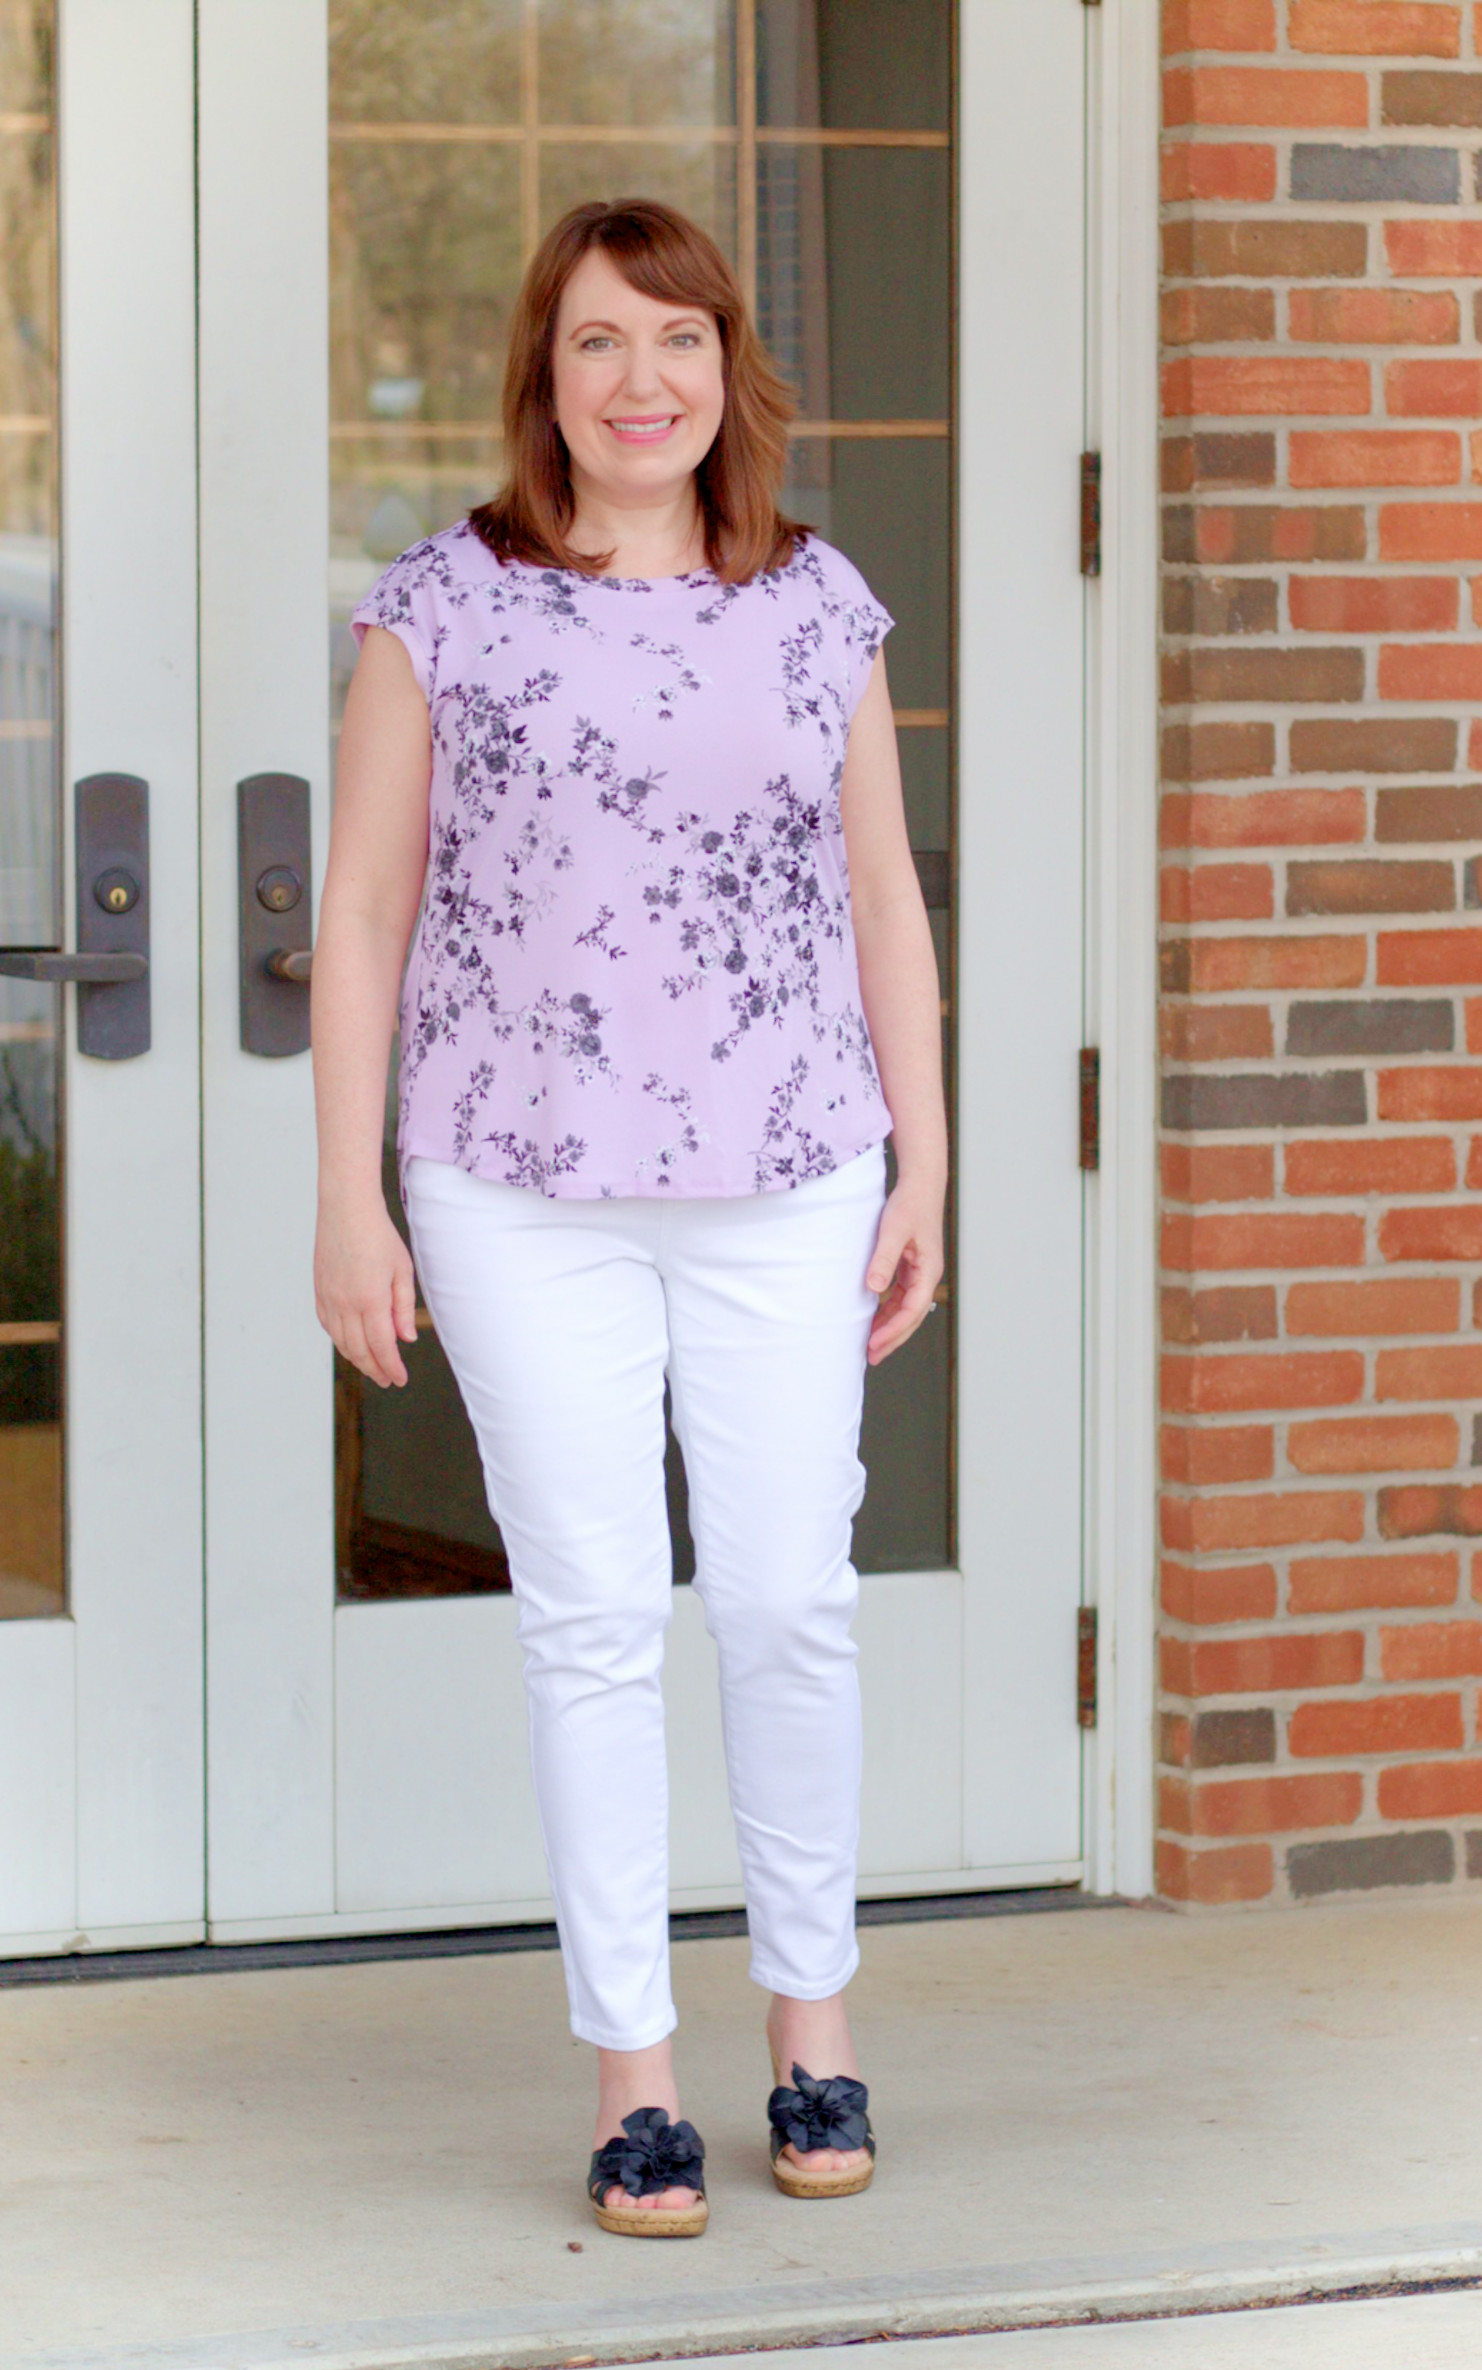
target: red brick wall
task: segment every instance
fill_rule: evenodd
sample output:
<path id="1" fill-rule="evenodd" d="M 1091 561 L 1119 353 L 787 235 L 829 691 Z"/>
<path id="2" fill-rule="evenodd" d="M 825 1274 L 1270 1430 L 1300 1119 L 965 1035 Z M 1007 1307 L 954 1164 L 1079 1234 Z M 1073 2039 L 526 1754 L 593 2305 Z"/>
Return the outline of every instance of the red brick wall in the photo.
<path id="1" fill-rule="evenodd" d="M 1222 1903 L 1482 1881 L 1482 1061 L 1482 571 L 1482 9 L 1443 0 L 1166 0 L 1163 176 L 1164 672 L 1162 835 L 1163 1271 L 1160 1888 L 1177 1901 Z"/>

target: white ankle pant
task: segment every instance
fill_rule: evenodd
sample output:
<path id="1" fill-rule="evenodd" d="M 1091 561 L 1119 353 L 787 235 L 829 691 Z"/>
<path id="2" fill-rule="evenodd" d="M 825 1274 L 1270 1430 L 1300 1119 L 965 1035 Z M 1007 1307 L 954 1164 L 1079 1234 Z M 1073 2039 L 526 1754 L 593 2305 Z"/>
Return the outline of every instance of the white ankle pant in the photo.
<path id="1" fill-rule="evenodd" d="M 699 1589 L 719 1660 L 724 1748 L 748 1905 L 754 1981 L 795 1998 L 827 1998 L 853 1975 L 860 1738 L 850 1534 L 865 1482 L 857 1451 L 868 1330 L 875 1304 L 863 1281 L 884 1196 L 882 1149 L 795 1189 L 730 1199 L 558 1201 L 417 1157 L 408 1164 L 407 1205 L 420 1283 L 474 1427 L 519 1606 L 534 1777 L 576 2035 L 601 2046 L 632 2050 L 660 2041 L 676 2024 L 668 1973 L 667 1794 L 660 1670 L 671 1601 L 671 1561 L 662 1465 L 665 1373 L 686 1466 Z"/>

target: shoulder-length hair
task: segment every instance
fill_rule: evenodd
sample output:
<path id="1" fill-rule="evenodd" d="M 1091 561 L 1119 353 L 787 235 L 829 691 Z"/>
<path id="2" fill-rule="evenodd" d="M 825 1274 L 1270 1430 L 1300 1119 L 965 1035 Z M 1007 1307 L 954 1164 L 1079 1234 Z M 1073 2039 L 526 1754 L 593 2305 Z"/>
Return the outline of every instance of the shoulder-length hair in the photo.
<path id="1" fill-rule="evenodd" d="M 722 348 L 725 407 L 715 440 L 696 472 L 707 563 L 723 582 L 742 583 L 787 563 L 808 529 L 782 516 L 777 503 L 795 401 L 751 323 L 736 275 L 709 234 L 681 213 L 657 200 L 593 201 L 571 209 L 545 236 L 526 270 L 513 314 L 503 393 L 506 480 L 496 497 L 468 514 L 474 530 L 498 557 L 598 575 L 611 561 L 575 552 L 567 539 L 574 511 L 567 447 L 555 420 L 552 349 L 560 298 L 573 271 L 590 249 L 600 249 L 632 287 L 657 300 L 704 309 L 716 317 Z"/>

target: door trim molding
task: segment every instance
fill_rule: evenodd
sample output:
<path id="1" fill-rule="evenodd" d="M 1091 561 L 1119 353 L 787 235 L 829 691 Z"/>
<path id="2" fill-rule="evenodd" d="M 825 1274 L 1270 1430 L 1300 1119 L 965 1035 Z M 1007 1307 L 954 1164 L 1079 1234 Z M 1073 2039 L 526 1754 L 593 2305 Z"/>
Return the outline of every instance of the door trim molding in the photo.
<path id="1" fill-rule="evenodd" d="M 1123 0 L 1122 6 L 1088 13 L 1089 352 L 1087 446 L 1102 451 L 1102 576 L 1090 595 L 1088 627 L 1088 1040 L 1101 1046 L 1101 1167 L 1087 1189 L 1086 1493 L 1087 1597 L 1100 1605 L 1100 1720 L 1086 1757 L 1086 1852 L 1091 1889 L 1137 1897 L 1152 1891 L 1156 1517 L 1155 1397 L 1156 1183 L 1157 428 L 1158 0 Z"/>

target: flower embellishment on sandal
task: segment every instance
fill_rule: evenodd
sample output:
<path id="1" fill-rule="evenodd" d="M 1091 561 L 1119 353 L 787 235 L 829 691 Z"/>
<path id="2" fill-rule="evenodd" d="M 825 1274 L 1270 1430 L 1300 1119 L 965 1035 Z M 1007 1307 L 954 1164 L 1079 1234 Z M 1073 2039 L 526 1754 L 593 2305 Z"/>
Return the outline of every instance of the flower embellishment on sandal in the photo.
<path id="1" fill-rule="evenodd" d="M 868 2186 L 874 2171 L 875 2143 L 869 2119 L 867 2085 L 846 2075 L 817 2080 L 794 2063 L 792 2087 L 778 2084 L 767 2101 L 773 2177 L 786 2194 L 797 2197 L 849 2195 Z M 870 2160 L 864 2167 L 816 2169 L 784 2159 L 781 2150 L 790 2145 L 799 2159 L 826 2149 L 841 2152 L 867 2151 Z"/>
<path id="2" fill-rule="evenodd" d="M 699 2235 L 705 2227 L 704 2142 L 686 2119 L 671 2125 L 660 2108 L 643 2108 L 623 2117 L 623 2137 L 614 2137 L 592 2155 L 587 2186 L 600 2225 L 623 2235 L 663 2237 Z M 694 2192 L 693 2204 L 685 2208 L 658 2209 L 605 2203 L 609 2190 L 619 2186 L 634 2200 L 676 2188 Z"/>

